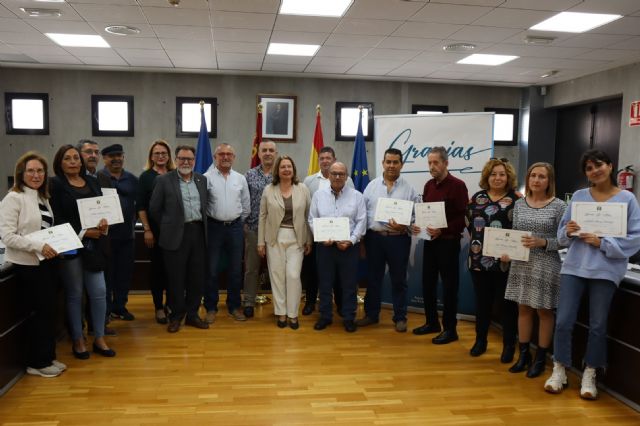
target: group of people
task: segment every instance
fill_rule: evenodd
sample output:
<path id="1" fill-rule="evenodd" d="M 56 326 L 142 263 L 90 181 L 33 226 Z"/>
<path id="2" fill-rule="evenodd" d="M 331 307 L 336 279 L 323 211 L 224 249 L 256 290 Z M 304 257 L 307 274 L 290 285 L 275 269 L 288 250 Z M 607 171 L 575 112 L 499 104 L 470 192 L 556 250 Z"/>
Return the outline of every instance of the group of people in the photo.
<path id="1" fill-rule="evenodd" d="M 217 319 L 221 257 L 227 256 L 227 312 L 237 322 L 253 318 L 261 259 L 266 257 L 271 285 L 276 326 L 297 330 L 303 284 L 307 293 L 302 315 L 310 315 L 318 304 L 319 316 L 313 328 L 321 331 L 332 324 L 334 300 L 347 333 L 379 322 L 385 269 L 389 271 L 395 331 L 407 332 L 407 275 L 412 235 L 424 234 L 422 283 L 425 323 L 413 329 L 414 335 L 436 334 L 431 343 L 444 345 L 459 339 L 456 331 L 461 239 L 466 228 L 471 238 L 466 262 L 474 285 L 476 308 L 476 340 L 469 354 L 475 358 L 486 352 L 492 307 L 498 301 L 502 317 L 503 339 L 501 362 L 510 364 L 518 351 L 518 358 L 508 371 L 536 378 L 544 372 L 547 352 L 554 343 L 554 371 L 543 387 L 550 393 L 560 393 L 567 384 L 566 370 L 571 364 L 571 335 L 583 291 L 590 292 L 590 326 L 581 391 L 582 398 L 596 399 L 596 369 L 606 367 L 607 318 L 610 302 L 625 272 L 628 258 L 640 248 L 640 210 L 633 194 L 616 187 L 612 160 L 602 151 L 587 151 L 579 163 L 591 185 L 575 193 L 572 200 L 626 203 L 628 212 L 626 237 L 602 237 L 580 230 L 565 202 L 555 196 L 555 169 L 548 163 L 535 163 L 527 170 L 524 196 L 517 191 L 516 171 L 506 159 L 490 158 L 480 174 L 479 191 L 470 197 L 464 182 L 449 173 L 447 149 L 433 146 L 427 156 L 430 175 L 420 196 L 402 175 L 403 155 L 398 149 L 387 148 L 382 159 L 383 174 L 372 180 L 362 194 L 354 188 L 346 166 L 338 161 L 331 146 L 320 149 L 319 171 L 300 182 L 293 158 L 278 154 L 276 143 L 265 140 L 257 147 L 260 164 L 243 175 L 233 170 L 235 151 L 229 143 L 216 146 L 213 165 L 203 175 L 194 171 L 196 149 L 187 145 L 177 146 L 173 153 L 165 140 L 157 140 L 150 146 L 145 170 L 138 178 L 124 170 L 124 151 L 118 144 L 99 150 L 96 142 L 84 139 L 77 146 L 65 145 L 58 150 L 53 161 L 54 176 L 50 178 L 46 159 L 33 151 L 23 155 L 16 164 L 14 186 L 0 205 L 0 235 L 7 247 L 6 259 L 15 264 L 18 278 L 28 292 L 34 314 L 30 323 L 31 333 L 27 373 L 50 377 L 60 374 L 66 367 L 56 359 L 51 303 L 58 274 L 65 287 L 67 316 L 75 357 L 89 359 L 83 331 L 82 298 L 84 288 L 88 296 L 86 316 L 94 335 L 93 352 L 109 357 L 116 355 L 104 340 L 107 319 L 134 320 L 126 306 L 133 268 L 134 223 L 138 217 L 144 229 L 144 241 L 151 254 L 150 282 L 157 323 L 166 324 L 168 332 L 178 332 L 182 324 L 206 330 Z M 444 203 L 447 228 L 422 228 L 374 218 L 379 198 Z M 81 229 L 76 200 L 101 195 L 103 188 L 115 188 L 122 204 L 124 223 L 110 226 L 104 219 L 95 228 Z M 531 251 L 528 262 L 482 255 L 486 227 L 530 231 L 520 242 Z M 25 235 L 60 223 L 70 223 L 85 246 L 76 252 L 56 253 L 48 244 L 36 244 Z M 342 241 L 314 241 L 314 218 L 348 218 L 350 236 Z M 369 262 L 363 318 L 356 319 L 358 261 L 364 255 Z M 529 350 L 535 313 L 540 320 L 535 358 Z M 438 320 L 437 284 L 442 281 L 443 321 Z M 97 154 L 102 153 L 105 169 L 97 171 Z M 569 248 L 563 263 L 557 251 Z M 204 318 L 198 313 L 203 303 Z"/>

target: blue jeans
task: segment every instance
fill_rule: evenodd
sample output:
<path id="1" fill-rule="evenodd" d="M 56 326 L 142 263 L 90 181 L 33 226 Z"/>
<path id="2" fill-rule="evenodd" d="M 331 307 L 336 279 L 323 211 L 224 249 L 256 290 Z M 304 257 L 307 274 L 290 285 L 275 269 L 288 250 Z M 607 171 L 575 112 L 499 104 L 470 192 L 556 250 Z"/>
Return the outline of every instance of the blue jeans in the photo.
<path id="1" fill-rule="evenodd" d="M 364 302 L 365 315 L 375 321 L 379 320 L 381 305 L 381 296 L 386 266 L 388 263 L 394 313 L 393 322 L 406 321 L 408 300 L 407 295 L 407 266 L 409 258 L 411 239 L 408 235 L 385 236 L 370 230 L 368 230 L 365 241 L 368 266 L 368 278 L 367 289 Z"/>
<path id="2" fill-rule="evenodd" d="M 243 235 L 243 222 L 239 219 L 228 225 L 208 218 L 208 237 L 209 275 L 205 285 L 204 300 L 204 305 L 207 311 L 218 311 L 219 289 L 218 274 L 220 254 L 224 248 L 228 261 L 227 275 L 228 279 L 226 304 L 230 313 L 241 307 L 241 298 L 240 293 L 242 286 L 242 260 L 244 248 Z"/>
<path id="3" fill-rule="evenodd" d="M 338 277 L 341 283 L 342 291 L 342 314 L 343 320 L 354 320 L 357 307 L 357 271 L 359 255 L 359 243 L 343 251 L 339 250 L 335 245 L 329 246 L 325 246 L 321 243 L 316 243 L 316 258 L 318 267 L 319 303 L 320 318 L 328 320 L 332 320 L 332 294 L 334 283 Z"/>
<path id="4" fill-rule="evenodd" d="M 72 259 L 63 259 L 60 263 L 60 270 L 66 296 L 66 306 L 71 337 L 74 341 L 83 338 L 82 321 L 82 304 L 83 286 L 87 290 L 94 331 L 94 335 L 96 339 L 104 336 L 106 309 L 106 286 L 103 271 L 93 272 L 83 269 L 81 257 L 79 256 Z"/>
<path id="5" fill-rule="evenodd" d="M 617 288 L 615 284 L 608 280 L 582 278 L 577 276 L 562 274 L 560 282 L 560 293 L 557 311 L 554 341 L 554 360 L 566 366 L 571 366 L 572 362 L 571 352 L 572 334 L 583 292 L 587 289 L 589 296 L 589 329 L 587 347 L 584 361 L 588 367 L 599 368 L 607 367 L 607 323 L 610 305 Z"/>

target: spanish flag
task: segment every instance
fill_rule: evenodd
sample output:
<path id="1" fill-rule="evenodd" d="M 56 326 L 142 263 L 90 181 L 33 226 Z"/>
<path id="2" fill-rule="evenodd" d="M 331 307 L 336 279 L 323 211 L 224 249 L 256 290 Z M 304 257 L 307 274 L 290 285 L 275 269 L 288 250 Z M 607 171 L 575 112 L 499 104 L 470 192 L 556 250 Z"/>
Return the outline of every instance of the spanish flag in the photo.
<path id="1" fill-rule="evenodd" d="M 258 156 L 258 149 L 259 145 L 262 141 L 262 104 L 258 104 L 257 108 L 256 131 L 254 137 L 252 148 L 251 161 L 251 168 L 257 167 L 260 163 L 260 160 Z"/>
<path id="2" fill-rule="evenodd" d="M 308 170 L 307 175 L 312 175 L 320 171 L 318 160 L 320 150 L 324 147 L 323 141 L 323 137 L 322 133 L 321 122 L 320 105 L 318 105 L 316 109 L 317 113 L 316 118 L 316 123 L 313 142 L 310 153 Z"/>

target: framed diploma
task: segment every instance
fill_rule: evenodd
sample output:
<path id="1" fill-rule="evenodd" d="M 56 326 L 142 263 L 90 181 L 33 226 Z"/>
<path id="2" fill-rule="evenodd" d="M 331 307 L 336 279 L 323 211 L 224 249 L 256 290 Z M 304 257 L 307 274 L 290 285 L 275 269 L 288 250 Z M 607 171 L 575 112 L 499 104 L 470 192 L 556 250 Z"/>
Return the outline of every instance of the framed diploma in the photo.
<path id="1" fill-rule="evenodd" d="M 627 233 L 627 203 L 594 202 L 571 202 L 571 219 L 577 223 L 580 227 L 580 232 L 594 233 L 600 237 L 626 237 Z"/>
<path id="2" fill-rule="evenodd" d="M 58 225 L 29 234 L 25 237 L 31 240 L 47 244 L 57 252 L 61 253 L 72 250 L 78 249 L 83 247 L 83 245 L 72 227 L 69 223 Z M 44 257 L 40 253 L 36 253 L 39 259 L 43 261 Z"/>
<path id="3" fill-rule="evenodd" d="M 529 261 L 529 257 L 530 249 L 522 245 L 521 238 L 524 236 L 530 236 L 531 232 L 500 228 L 484 227 L 484 242 L 482 250 L 483 256 L 499 258 L 504 254 L 508 255 L 513 260 Z"/>
<path id="4" fill-rule="evenodd" d="M 403 225 L 410 225 L 413 209 L 414 202 L 412 201 L 397 199 L 380 197 L 377 201 L 374 217 L 375 222 L 376 221 L 388 223 L 390 219 L 394 219 L 396 223 Z"/>
<path id="5" fill-rule="evenodd" d="M 350 239 L 349 217 L 326 217 L 324 218 L 313 218 L 313 228 L 314 240 L 315 242 L 334 241 L 345 241 Z"/>
<path id="6" fill-rule="evenodd" d="M 77 202 L 82 229 L 95 228 L 102 218 L 106 219 L 109 225 L 111 225 L 124 222 L 119 197 L 112 195 L 106 195 L 106 196 L 78 199 Z"/>

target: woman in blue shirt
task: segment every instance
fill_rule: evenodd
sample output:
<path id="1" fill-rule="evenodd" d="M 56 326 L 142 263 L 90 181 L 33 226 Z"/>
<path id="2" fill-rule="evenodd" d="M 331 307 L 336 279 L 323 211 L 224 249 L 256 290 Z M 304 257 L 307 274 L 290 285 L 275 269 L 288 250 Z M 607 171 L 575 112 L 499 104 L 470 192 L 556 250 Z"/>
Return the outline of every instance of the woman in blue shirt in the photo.
<path id="1" fill-rule="evenodd" d="M 633 193 L 619 189 L 616 184 L 613 163 L 606 153 L 596 150 L 591 150 L 584 153 L 581 159 L 581 167 L 590 184 L 589 188 L 581 189 L 574 193 L 571 202 L 594 202 L 623 203 L 627 204 L 627 237 L 600 237 L 593 233 L 580 232 L 580 224 L 571 219 L 571 204 L 567 209 L 558 228 L 558 243 L 569 248 L 561 270 L 560 292 L 554 341 L 554 366 L 552 375 L 545 383 L 544 389 L 551 393 L 559 393 L 568 386 L 565 368 L 571 366 L 571 337 L 582 295 L 586 290 L 589 294 L 589 332 L 586 352 L 584 358 L 585 369 L 582 378 L 580 396 L 585 399 L 597 399 L 596 376 L 596 369 L 607 367 L 607 321 L 611 301 L 619 284 L 624 277 L 629 257 L 640 249 L 640 209 Z"/>

